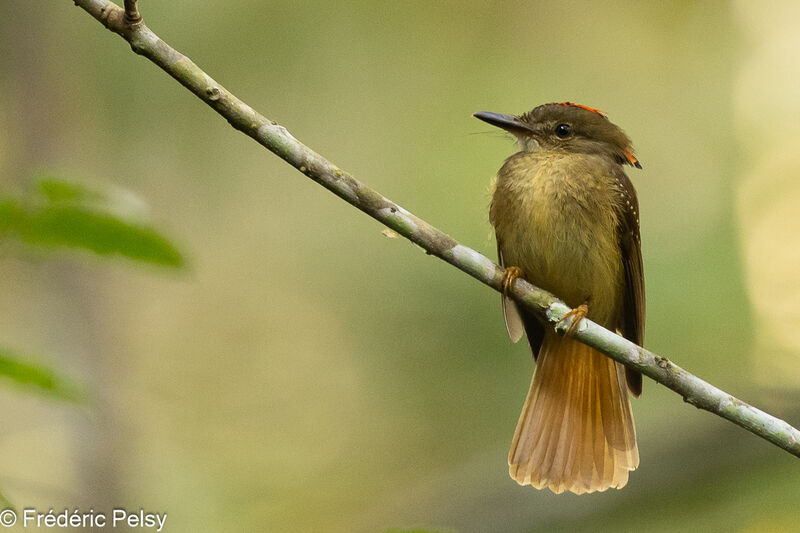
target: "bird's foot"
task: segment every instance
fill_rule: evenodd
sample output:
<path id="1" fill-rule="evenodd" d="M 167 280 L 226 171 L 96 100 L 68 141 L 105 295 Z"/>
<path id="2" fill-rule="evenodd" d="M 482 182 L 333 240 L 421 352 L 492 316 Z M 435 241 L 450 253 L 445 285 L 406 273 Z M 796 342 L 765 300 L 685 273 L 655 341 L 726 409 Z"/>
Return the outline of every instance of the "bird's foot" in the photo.
<path id="1" fill-rule="evenodd" d="M 563 330 L 565 335 L 572 336 L 577 330 L 581 320 L 587 316 L 589 311 L 587 303 L 583 303 L 570 311 L 564 315 L 557 325 L 557 330 Z"/>
<path id="2" fill-rule="evenodd" d="M 503 295 L 507 297 L 515 280 L 523 275 L 522 270 L 518 267 L 512 266 L 505 269 L 502 276 L 501 282 Z"/>

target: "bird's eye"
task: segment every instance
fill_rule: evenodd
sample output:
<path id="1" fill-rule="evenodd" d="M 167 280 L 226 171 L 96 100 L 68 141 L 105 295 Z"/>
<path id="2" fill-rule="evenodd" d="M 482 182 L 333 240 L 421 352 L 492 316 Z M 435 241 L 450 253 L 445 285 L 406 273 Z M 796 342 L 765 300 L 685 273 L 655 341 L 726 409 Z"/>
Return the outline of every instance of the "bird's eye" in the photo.
<path id="1" fill-rule="evenodd" d="M 557 125 L 555 129 L 555 133 L 559 138 L 564 139 L 568 138 L 572 133 L 570 125 L 562 123 L 562 124 Z"/>

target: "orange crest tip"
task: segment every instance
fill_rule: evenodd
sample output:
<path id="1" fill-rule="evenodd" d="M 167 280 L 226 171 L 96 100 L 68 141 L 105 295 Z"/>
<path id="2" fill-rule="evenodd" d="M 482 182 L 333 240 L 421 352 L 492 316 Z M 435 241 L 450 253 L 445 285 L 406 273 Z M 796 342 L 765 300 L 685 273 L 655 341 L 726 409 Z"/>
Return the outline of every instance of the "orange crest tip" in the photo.
<path id="1" fill-rule="evenodd" d="M 641 169 L 642 167 L 638 160 L 633 154 L 630 149 L 631 148 L 629 148 L 625 150 L 625 155 L 629 163 L 636 168 Z"/>
<path id="2" fill-rule="evenodd" d="M 574 103 L 573 102 L 565 101 L 566 102 L 561 102 L 557 105 L 576 107 L 598 114 L 604 118 L 608 118 L 605 112 L 598 109 L 583 105 Z"/>

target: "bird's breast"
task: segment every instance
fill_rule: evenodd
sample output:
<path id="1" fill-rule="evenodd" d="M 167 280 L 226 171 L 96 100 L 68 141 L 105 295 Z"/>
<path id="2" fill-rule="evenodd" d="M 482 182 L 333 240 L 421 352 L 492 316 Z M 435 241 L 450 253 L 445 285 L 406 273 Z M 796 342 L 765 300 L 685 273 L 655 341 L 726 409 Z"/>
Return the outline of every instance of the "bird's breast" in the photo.
<path id="1" fill-rule="evenodd" d="M 590 316 L 605 323 L 614 316 L 622 293 L 622 265 L 617 233 L 618 223 L 615 207 L 619 195 L 607 162 L 599 156 L 578 154 L 533 152 L 517 154 L 508 159 L 499 172 L 492 200 L 491 217 L 506 266 L 519 266 L 529 281 L 557 295 L 573 307 L 589 300 Z"/>

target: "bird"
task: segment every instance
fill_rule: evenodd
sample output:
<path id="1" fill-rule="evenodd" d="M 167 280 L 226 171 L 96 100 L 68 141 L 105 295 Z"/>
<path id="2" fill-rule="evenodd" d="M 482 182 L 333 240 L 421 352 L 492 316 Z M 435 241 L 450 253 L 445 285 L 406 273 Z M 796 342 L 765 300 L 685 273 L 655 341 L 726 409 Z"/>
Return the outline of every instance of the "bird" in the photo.
<path id="1" fill-rule="evenodd" d="M 496 237 L 499 263 L 504 268 L 502 304 L 507 331 L 514 343 L 526 333 L 535 363 L 531 384 L 518 421 L 508 458 L 510 476 L 520 484 L 559 493 L 567 491 L 577 494 L 623 488 L 640 462 L 630 398 L 641 395 L 643 378 L 638 371 L 627 368 L 572 337 L 584 316 L 642 346 L 645 323 L 645 291 L 637 194 L 623 167 L 641 168 L 628 136 L 599 109 L 570 102 L 542 104 L 520 116 L 478 111 L 474 116 L 513 135 L 520 150 L 506 159 L 494 180 L 489 216 Z M 556 295 L 572 308 L 566 334 L 557 333 L 508 297 L 508 290 L 518 276 Z"/>

